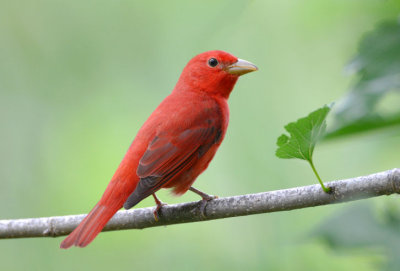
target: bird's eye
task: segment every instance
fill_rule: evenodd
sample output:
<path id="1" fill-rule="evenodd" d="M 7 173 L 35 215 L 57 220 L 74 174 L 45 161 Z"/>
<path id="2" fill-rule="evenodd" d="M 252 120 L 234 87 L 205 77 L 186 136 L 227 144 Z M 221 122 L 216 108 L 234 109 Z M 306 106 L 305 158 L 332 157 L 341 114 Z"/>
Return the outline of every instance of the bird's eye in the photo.
<path id="1" fill-rule="evenodd" d="M 210 58 L 208 61 L 209 66 L 212 67 L 216 67 L 218 64 L 218 60 L 214 58 Z"/>

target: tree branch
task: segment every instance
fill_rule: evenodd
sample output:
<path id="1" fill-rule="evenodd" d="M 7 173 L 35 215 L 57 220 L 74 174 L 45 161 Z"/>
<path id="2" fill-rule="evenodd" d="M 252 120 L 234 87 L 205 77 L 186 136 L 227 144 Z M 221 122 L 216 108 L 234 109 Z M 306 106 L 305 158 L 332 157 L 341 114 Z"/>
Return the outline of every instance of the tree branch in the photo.
<path id="1" fill-rule="evenodd" d="M 274 191 L 215 199 L 207 203 L 205 211 L 205 218 L 200 215 L 199 202 L 192 202 L 165 206 L 161 209 L 160 220 L 156 222 L 153 215 L 154 208 L 144 208 L 118 212 L 109 222 L 103 230 L 107 231 L 129 229 L 141 229 L 151 227 L 193 222 L 256 214 L 290 210 L 356 200 L 385 195 L 400 193 L 400 169 L 394 169 L 370 175 L 325 183 L 332 189 L 332 193 L 328 194 L 324 192 L 319 185 L 314 185 Z M 0 220 L 0 239 L 11 238 L 36 237 L 54 237 L 69 234 L 86 215 L 71 215 L 65 216 L 9 220 Z"/>

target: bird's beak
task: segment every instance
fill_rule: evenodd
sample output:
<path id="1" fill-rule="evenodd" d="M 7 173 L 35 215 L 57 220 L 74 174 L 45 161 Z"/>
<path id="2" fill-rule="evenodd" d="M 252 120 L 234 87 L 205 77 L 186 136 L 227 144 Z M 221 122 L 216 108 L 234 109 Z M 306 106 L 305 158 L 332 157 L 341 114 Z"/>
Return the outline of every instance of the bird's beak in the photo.
<path id="1" fill-rule="evenodd" d="M 258 69 L 255 65 L 250 62 L 247 61 L 242 59 L 238 59 L 238 61 L 226 67 L 226 71 L 231 74 L 237 75 L 239 76 L 250 72 L 257 71 Z"/>

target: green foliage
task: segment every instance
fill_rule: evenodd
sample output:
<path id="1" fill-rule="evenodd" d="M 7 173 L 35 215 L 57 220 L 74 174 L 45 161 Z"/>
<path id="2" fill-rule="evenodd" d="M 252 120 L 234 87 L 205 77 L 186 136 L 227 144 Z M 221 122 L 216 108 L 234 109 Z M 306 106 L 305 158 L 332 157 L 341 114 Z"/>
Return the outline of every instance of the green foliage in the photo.
<path id="1" fill-rule="evenodd" d="M 312 158 L 313 152 L 316 144 L 324 134 L 326 129 L 326 122 L 325 120 L 331 108 L 326 105 L 311 113 L 306 117 L 298 119 L 296 122 L 291 122 L 285 126 L 286 131 L 290 133 L 290 137 L 283 133 L 277 140 L 278 149 L 276 151 L 276 156 L 285 159 L 296 158 L 308 161 L 319 181 L 324 191 L 329 193 L 329 190 L 323 184 L 314 166 Z"/>
<path id="2" fill-rule="evenodd" d="M 315 145 L 325 132 L 326 128 L 326 122 L 325 120 L 330 110 L 329 106 L 326 105 L 311 113 L 306 117 L 298 119 L 296 122 L 291 122 L 285 126 L 286 131 L 290 133 L 290 137 L 284 134 L 279 137 L 277 142 L 278 148 L 275 155 L 281 158 L 296 158 L 311 161 Z"/>
<path id="3" fill-rule="evenodd" d="M 358 80 L 348 94 L 338 106 L 338 110 L 335 114 L 335 122 L 331 130 L 327 136 L 329 138 L 395 125 L 400 125 L 400 110 L 396 103 L 385 107 L 395 108 L 386 113 L 380 107 L 384 97 L 391 92 L 400 98 L 400 21 L 391 21 L 380 25 L 373 31 L 367 34 L 360 43 L 358 53 L 354 59 L 347 68 L 358 76 Z"/>
<path id="4" fill-rule="evenodd" d="M 318 177 L 312 161 L 312 154 L 316 143 L 323 136 L 328 139 L 386 127 L 400 125 L 400 109 L 399 105 L 400 97 L 400 21 L 393 21 L 382 24 L 363 38 L 360 43 L 358 53 L 347 68 L 357 75 L 357 80 L 349 92 L 336 107 L 334 114 L 334 124 L 328 133 L 323 135 L 326 127 L 325 119 L 330 110 L 322 108 L 312 113 L 308 117 L 300 119 L 296 122 L 288 124 L 285 128 L 292 136 L 282 135 L 278 138 L 276 155 L 281 158 L 298 158 L 308 161 Z M 398 205 L 387 205 L 378 218 L 371 207 L 364 204 L 351 208 L 340 214 L 329 218 L 312 233 L 312 237 L 317 237 L 325 241 L 331 248 L 335 250 L 361 248 L 371 248 L 384 247 L 387 258 L 387 264 L 381 266 L 383 270 L 397 270 L 400 263 L 400 218 Z M 386 99 L 389 94 L 391 99 Z M 313 130 L 318 131 L 313 134 Z"/>
<path id="5" fill-rule="evenodd" d="M 374 248 L 378 246 L 383 246 L 386 250 L 387 259 L 388 261 L 387 266 L 381 266 L 386 270 L 397 270 L 400 265 L 400 221 L 398 204 L 394 205 L 386 205 L 385 209 L 379 211 L 379 217 L 369 205 L 363 204 L 349 208 L 344 212 L 333 216 L 326 220 L 312 232 L 311 236 L 322 239 L 333 249 L 337 250 L 359 248 L 365 247 Z"/>

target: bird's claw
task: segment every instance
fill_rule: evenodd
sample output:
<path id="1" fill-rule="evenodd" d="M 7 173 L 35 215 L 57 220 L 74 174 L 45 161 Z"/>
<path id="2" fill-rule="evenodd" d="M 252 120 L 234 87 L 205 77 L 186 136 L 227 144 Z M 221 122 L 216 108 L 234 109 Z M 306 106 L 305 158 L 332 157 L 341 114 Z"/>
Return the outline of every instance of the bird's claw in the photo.
<path id="1" fill-rule="evenodd" d="M 208 202 L 214 199 L 216 199 L 219 197 L 217 196 L 207 195 L 205 198 L 204 196 L 200 202 L 200 207 L 199 205 L 200 213 L 201 216 L 204 220 L 206 217 L 205 213 L 205 209 L 206 207 Z"/>
<path id="2" fill-rule="evenodd" d="M 160 202 L 160 204 L 157 204 L 157 205 L 153 213 L 154 218 L 157 223 L 160 219 L 160 215 L 162 207 L 168 205 L 168 204 Z"/>

